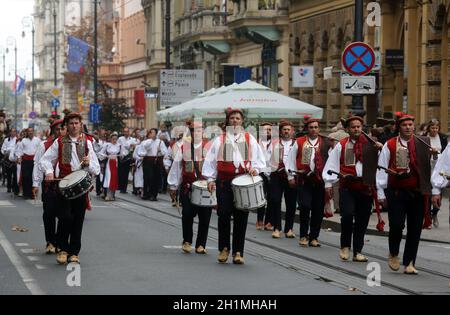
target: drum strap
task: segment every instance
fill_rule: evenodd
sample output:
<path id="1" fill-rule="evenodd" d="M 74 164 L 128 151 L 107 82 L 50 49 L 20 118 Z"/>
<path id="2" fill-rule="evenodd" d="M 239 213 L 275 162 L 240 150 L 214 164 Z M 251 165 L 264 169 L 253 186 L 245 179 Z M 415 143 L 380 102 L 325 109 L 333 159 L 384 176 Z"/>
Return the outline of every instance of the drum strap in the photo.
<path id="1" fill-rule="evenodd" d="M 200 173 L 198 165 L 195 160 L 195 154 L 194 141 L 191 141 L 191 156 L 195 171 L 197 179 L 200 179 Z"/>

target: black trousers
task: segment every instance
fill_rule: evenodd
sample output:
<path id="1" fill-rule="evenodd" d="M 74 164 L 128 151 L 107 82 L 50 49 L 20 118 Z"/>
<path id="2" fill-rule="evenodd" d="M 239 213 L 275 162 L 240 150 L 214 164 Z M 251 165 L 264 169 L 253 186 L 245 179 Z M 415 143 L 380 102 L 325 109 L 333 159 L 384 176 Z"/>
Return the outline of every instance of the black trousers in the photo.
<path id="1" fill-rule="evenodd" d="M 388 204 L 388 213 L 390 230 L 389 231 L 389 246 L 390 254 L 396 256 L 399 254 L 400 245 L 402 238 L 402 233 L 405 226 L 405 220 L 407 220 L 407 234 L 403 257 L 403 265 L 407 266 L 412 262 L 415 264 L 417 253 L 421 235 L 424 216 L 424 208 L 425 204 L 424 197 L 420 192 L 416 192 L 405 190 L 396 190 L 390 188 L 386 190 L 386 196 Z"/>
<path id="2" fill-rule="evenodd" d="M 57 238 L 57 247 L 64 251 L 68 252 L 69 255 L 78 255 L 81 248 L 81 244 L 82 232 L 85 215 L 87 204 L 87 200 L 85 195 L 73 200 L 69 200 L 60 195 L 59 198 L 59 207 L 58 216 L 59 222 Z"/>
<path id="3" fill-rule="evenodd" d="M 103 191 L 103 186 L 104 176 L 103 174 L 103 180 L 100 179 L 101 175 L 99 174 L 100 175 L 96 176 L 96 194 L 100 196 Z M 99 164 L 101 168 L 101 171 L 104 175 L 105 170 L 105 168 L 107 160 L 102 160 L 104 161 L 99 161 Z"/>
<path id="4" fill-rule="evenodd" d="M 198 215 L 199 220 L 197 237 L 195 247 L 196 249 L 200 246 L 206 247 L 207 240 L 212 208 L 200 207 L 193 205 L 190 200 L 189 192 L 181 192 L 182 208 L 182 220 L 183 238 L 183 242 L 187 242 L 192 244 L 193 236 L 193 228 L 194 218 Z"/>
<path id="5" fill-rule="evenodd" d="M 310 181 L 304 181 L 299 187 L 300 216 L 300 237 L 306 237 L 309 235 L 310 240 L 318 239 L 323 218 L 325 202 L 325 192 L 324 183 L 318 183 Z"/>
<path id="6" fill-rule="evenodd" d="M 7 187 L 7 191 L 9 192 L 18 190 L 18 186 L 17 189 L 14 189 L 17 184 L 17 180 L 15 180 L 13 183 L 13 172 L 15 175 L 16 173 L 15 178 L 17 177 L 17 167 L 14 163 L 13 166 L 4 168 L 4 175 L 6 179 Z"/>
<path id="7" fill-rule="evenodd" d="M 262 179 L 263 177 L 264 190 L 267 203 L 266 206 L 262 207 L 257 210 L 257 221 L 260 222 L 264 221 L 265 225 L 269 223 L 273 224 L 272 221 L 271 214 L 272 208 L 271 204 L 270 191 L 270 184 L 271 184 L 269 179 L 266 175 L 262 174 L 261 175 Z"/>
<path id="8" fill-rule="evenodd" d="M 129 159 L 127 160 L 118 162 L 118 190 L 120 190 L 120 192 L 126 192 L 127 190 L 128 184 L 128 180 L 130 169 L 131 160 Z"/>
<path id="9" fill-rule="evenodd" d="M 344 189 L 340 189 L 340 203 L 341 225 L 341 248 L 347 247 L 351 247 L 352 239 L 353 235 L 353 254 L 361 253 L 364 245 L 364 238 L 370 217 L 373 201 L 373 197 L 369 194 L 354 190 Z"/>
<path id="10" fill-rule="evenodd" d="M 158 160 L 143 160 L 144 183 L 143 198 L 147 199 L 148 198 L 157 197 L 160 185 L 160 180 L 161 176 L 160 174 L 161 168 Z"/>
<path id="11" fill-rule="evenodd" d="M 218 208 L 217 212 L 218 216 L 218 225 L 219 251 L 222 251 L 225 247 L 229 250 L 231 249 L 233 255 L 238 252 L 243 256 L 244 254 L 244 250 L 245 238 L 248 220 L 249 212 L 236 209 L 234 205 L 234 198 L 231 186 L 231 181 L 227 181 L 217 180 L 216 183 L 217 190 Z M 233 216 L 233 232 L 232 247 L 230 246 L 231 224 L 231 216 Z"/>
<path id="12" fill-rule="evenodd" d="M 271 176 L 270 191 L 272 214 L 274 229 L 281 231 L 281 205 L 283 194 L 284 194 L 286 210 L 285 219 L 284 232 L 286 233 L 293 228 L 294 221 L 295 217 L 297 197 L 297 188 L 290 188 L 287 178 L 280 175 L 276 173 L 272 173 Z"/>
<path id="13" fill-rule="evenodd" d="M 20 189 L 19 189 L 17 173 L 17 164 L 14 163 L 12 167 L 8 170 L 10 170 L 10 174 L 9 175 L 11 179 L 11 188 L 15 195 L 18 195 Z"/>
<path id="14" fill-rule="evenodd" d="M 33 197 L 32 192 L 32 176 L 34 165 L 34 161 L 24 160 L 21 163 L 22 184 L 23 194 L 24 198 L 31 198 Z"/>
<path id="15" fill-rule="evenodd" d="M 45 235 L 46 242 L 51 244 L 55 246 L 57 245 L 57 219 L 59 206 L 58 202 L 60 197 L 57 191 L 57 187 L 55 183 L 49 184 L 44 182 L 42 185 L 42 191 L 43 213 L 43 219 Z"/>

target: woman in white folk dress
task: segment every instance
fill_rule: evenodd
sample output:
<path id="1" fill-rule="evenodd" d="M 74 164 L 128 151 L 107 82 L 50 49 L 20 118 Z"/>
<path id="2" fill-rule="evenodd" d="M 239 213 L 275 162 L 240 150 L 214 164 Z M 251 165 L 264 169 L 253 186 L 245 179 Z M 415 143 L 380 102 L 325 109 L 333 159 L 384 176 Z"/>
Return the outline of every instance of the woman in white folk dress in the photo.
<path id="1" fill-rule="evenodd" d="M 110 142 L 105 145 L 102 149 L 99 154 L 99 159 L 103 160 L 107 159 L 104 178 L 103 187 L 105 191 L 105 201 L 115 201 L 115 193 L 118 188 L 118 158 L 119 156 L 123 157 L 123 151 L 121 146 L 117 143 L 118 137 L 117 131 L 111 134 Z"/>

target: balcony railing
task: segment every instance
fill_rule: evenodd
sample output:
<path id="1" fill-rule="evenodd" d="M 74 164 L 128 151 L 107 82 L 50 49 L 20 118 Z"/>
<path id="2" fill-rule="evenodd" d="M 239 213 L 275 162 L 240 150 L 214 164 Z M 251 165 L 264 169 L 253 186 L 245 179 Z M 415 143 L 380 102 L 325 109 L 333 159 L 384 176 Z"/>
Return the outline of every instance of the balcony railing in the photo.
<path id="1" fill-rule="evenodd" d="M 233 8 L 233 14 L 231 20 L 236 20 L 241 19 L 247 17 L 270 17 L 282 15 L 287 15 L 288 4 L 288 0 L 235 0 Z"/>
<path id="2" fill-rule="evenodd" d="M 214 11 L 207 9 L 203 9 L 188 15 L 184 16 L 176 21 L 176 37 L 192 36 L 207 33 L 221 33 L 226 30 L 227 14 L 226 12 Z"/>

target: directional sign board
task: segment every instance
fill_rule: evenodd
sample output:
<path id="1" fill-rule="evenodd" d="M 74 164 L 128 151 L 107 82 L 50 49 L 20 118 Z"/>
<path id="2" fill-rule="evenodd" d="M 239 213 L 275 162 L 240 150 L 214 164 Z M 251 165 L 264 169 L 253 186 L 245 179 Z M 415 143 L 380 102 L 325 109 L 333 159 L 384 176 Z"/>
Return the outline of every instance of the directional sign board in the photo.
<path id="1" fill-rule="evenodd" d="M 102 109 L 102 106 L 99 104 L 90 104 L 89 119 L 90 122 L 96 124 L 97 124 L 101 121 L 100 117 L 100 113 Z"/>
<path id="2" fill-rule="evenodd" d="M 49 93 L 55 98 L 58 98 L 61 94 L 61 90 L 57 87 L 55 87 L 51 89 Z"/>
<path id="3" fill-rule="evenodd" d="M 60 106 L 60 102 L 59 99 L 55 99 L 57 98 L 53 99 L 52 99 L 51 103 L 53 108 L 56 108 Z"/>
<path id="4" fill-rule="evenodd" d="M 194 98 L 198 95 L 204 92 L 205 87 L 204 70 L 161 70 L 160 75 L 160 104 L 161 108 L 165 108 L 181 104 Z"/>
<path id="5" fill-rule="evenodd" d="M 344 52 L 342 56 L 342 65 L 344 70 L 354 76 L 363 76 L 367 74 L 372 71 L 376 61 L 376 57 L 373 49 L 368 45 L 362 42 L 353 42 L 345 48 Z"/>
<path id="6" fill-rule="evenodd" d="M 360 95 L 375 94 L 376 90 L 376 81 L 374 76 L 364 76 L 360 77 L 350 76 L 341 76 L 341 90 L 342 94 L 347 95 Z"/>

